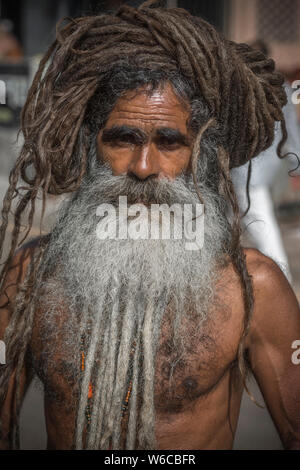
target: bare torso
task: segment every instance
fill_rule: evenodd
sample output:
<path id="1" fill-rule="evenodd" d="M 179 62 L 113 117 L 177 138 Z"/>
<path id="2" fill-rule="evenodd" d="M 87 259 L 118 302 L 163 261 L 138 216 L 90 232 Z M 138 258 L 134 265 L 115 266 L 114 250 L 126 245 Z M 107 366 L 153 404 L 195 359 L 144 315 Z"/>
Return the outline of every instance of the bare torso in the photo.
<path id="1" fill-rule="evenodd" d="M 184 358 L 176 362 L 176 351 L 169 348 L 168 317 L 163 321 L 161 339 L 157 357 L 155 382 L 156 434 L 158 449 L 232 449 L 239 413 L 243 388 L 238 366 L 237 355 L 244 322 L 244 307 L 240 280 L 230 263 L 224 270 L 217 286 L 217 300 L 199 334 L 194 334 L 193 320 L 190 325 L 190 337 Z M 286 449 L 300 448 L 299 409 L 300 378 L 299 369 L 291 360 L 293 342 L 300 338 L 300 318 L 297 300 L 285 277 L 273 262 L 254 250 L 246 250 L 248 270 L 253 279 L 254 293 L 254 311 L 245 345 L 248 363 L 263 394 L 270 412 Z M 43 311 L 36 313 L 34 327 L 29 351 L 37 374 L 45 387 L 45 411 L 48 440 L 48 449 L 72 449 L 78 399 L 78 360 L 60 353 L 61 332 L 65 319 L 63 314 L 59 315 L 55 329 L 55 340 L 51 337 L 47 345 L 42 331 L 43 325 Z M 10 388 L 4 404 L 4 428 L 7 434 L 15 376 L 12 376 Z M 8 312 L 4 310 L 0 332 L 2 336 L 9 317 Z M 170 363 L 177 364 L 172 371 L 173 381 L 169 383 Z M 53 352 L 49 366 L 47 353 L 50 347 Z M 13 288 L 8 288 L 7 293 L 10 298 L 14 295 Z M 7 448 L 6 440 L 2 440 L 0 448 Z M 9 281 L 16 279 L 17 274 L 13 271 Z"/>
<path id="2" fill-rule="evenodd" d="M 193 336 L 193 325 L 190 326 L 190 340 L 185 358 L 177 360 L 169 346 L 170 340 L 168 333 L 168 319 L 163 324 L 160 345 L 157 356 L 155 388 L 156 418 L 156 436 L 159 449 L 231 449 L 238 418 L 243 386 L 238 372 L 237 361 L 237 351 L 242 332 L 243 312 L 243 305 L 239 281 L 232 268 L 228 266 L 217 289 L 220 290 L 218 306 L 214 308 L 199 335 Z M 55 365 L 45 367 L 43 355 L 43 342 L 39 335 L 40 330 L 39 319 L 37 319 L 31 343 L 31 351 L 38 374 L 45 387 L 45 408 L 48 439 L 48 449 L 68 449 L 72 447 L 73 434 L 75 425 L 76 395 L 76 374 L 74 362 L 67 361 L 61 356 L 55 356 Z M 171 363 L 176 365 L 172 372 L 173 381 L 169 382 Z M 51 348 L 55 351 L 56 345 L 51 343 Z M 61 325 L 57 325 L 58 332 Z"/>

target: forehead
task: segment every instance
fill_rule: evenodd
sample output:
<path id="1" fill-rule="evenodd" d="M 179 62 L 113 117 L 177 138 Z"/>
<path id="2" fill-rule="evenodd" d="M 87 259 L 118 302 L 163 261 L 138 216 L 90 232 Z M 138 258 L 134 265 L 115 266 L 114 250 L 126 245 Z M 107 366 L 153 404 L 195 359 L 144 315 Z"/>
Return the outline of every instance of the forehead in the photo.
<path id="1" fill-rule="evenodd" d="M 105 127 L 109 128 L 114 125 L 127 125 L 142 128 L 148 132 L 157 127 L 167 127 L 177 129 L 183 132 L 187 132 L 187 125 L 190 113 L 188 105 L 178 98 L 170 84 L 166 84 L 165 86 L 154 91 L 150 96 L 143 87 L 138 91 L 129 91 L 123 97 L 119 98 L 115 106 L 110 115 Z"/>

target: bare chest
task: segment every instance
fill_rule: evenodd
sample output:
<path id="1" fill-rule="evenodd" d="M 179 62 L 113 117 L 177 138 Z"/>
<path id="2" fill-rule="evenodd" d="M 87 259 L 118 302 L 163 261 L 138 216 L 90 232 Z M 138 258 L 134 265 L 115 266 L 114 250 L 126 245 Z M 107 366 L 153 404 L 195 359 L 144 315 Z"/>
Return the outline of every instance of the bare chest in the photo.
<path id="1" fill-rule="evenodd" d="M 188 341 L 183 354 L 177 350 L 169 339 L 163 338 L 162 337 L 156 360 L 155 401 L 156 409 L 162 413 L 179 413 L 194 406 L 198 400 L 209 395 L 222 381 L 227 374 L 237 366 L 237 354 L 240 337 L 238 329 L 231 333 L 212 328 L 208 326 L 199 334 L 193 335 L 193 328 L 188 334 Z"/>
<path id="2" fill-rule="evenodd" d="M 179 413 L 190 407 L 200 398 L 206 396 L 215 389 L 229 370 L 235 367 L 241 330 L 239 324 L 235 324 L 230 320 L 220 323 L 215 318 L 213 322 L 209 322 L 196 334 L 193 324 L 184 329 L 185 347 L 181 348 L 174 342 L 168 324 L 163 324 L 161 335 L 156 355 L 154 392 L 155 396 L 155 406 L 158 412 L 165 413 Z M 39 337 L 33 342 L 32 349 L 33 364 L 37 374 L 44 385 L 45 395 L 50 403 L 56 406 L 75 408 L 78 400 L 79 386 L 82 375 L 81 367 L 82 361 L 80 349 L 67 352 L 62 345 L 65 341 L 59 333 L 53 337 L 51 344 L 44 344 Z M 106 359 L 101 357 L 99 361 Z"/>

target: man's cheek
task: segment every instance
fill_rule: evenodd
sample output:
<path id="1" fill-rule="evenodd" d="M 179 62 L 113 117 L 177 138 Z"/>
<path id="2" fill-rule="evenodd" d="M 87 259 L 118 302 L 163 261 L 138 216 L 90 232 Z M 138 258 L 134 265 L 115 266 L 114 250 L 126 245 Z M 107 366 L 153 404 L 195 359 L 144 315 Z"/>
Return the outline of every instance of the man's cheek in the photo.
<path id="1" fill-rule="evenodd" d="M 161 159 L 161 168 L 163 173 L 170 178 L 174 179 L 179 176 L 184 172 L 188 171 L 190 167 L 190 154 L 186 154 L 182 151 L 177 153 L 171 154 L 164 156 L 163 161 Z"/>
<path id="2" fill-rule="evenodd" d="M 132 156 L 130 150 L 126 149 L 119 148 L 115 149 L 104 150 L 102 154 L 104 162 L 109 164 L 111 168 L 114 175 L 122 175 L 127 174 L 130 166 L 130 162 L 132 161 Z"/>

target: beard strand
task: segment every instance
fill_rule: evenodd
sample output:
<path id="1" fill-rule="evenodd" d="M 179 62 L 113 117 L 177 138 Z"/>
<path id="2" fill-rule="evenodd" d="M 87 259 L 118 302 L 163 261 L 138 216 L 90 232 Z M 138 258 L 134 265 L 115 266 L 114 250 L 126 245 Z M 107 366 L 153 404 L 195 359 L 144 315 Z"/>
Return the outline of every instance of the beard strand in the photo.
<path id="1" fill-rule="evenodd" d="M 62 304 L 67 306 L 66 320 L 61 332 L 60 353 L 71 360 L 78 356 L 82 333 L 87 339 L 87 352 L 86 367 L 83 375 L 78 374 L 79 390 L 75 444 L 75 448 L 107 449 L 112 445 L 114 449 L 155 448 L 155 402 L 154 395 L 156 354 L 160 343 L 162 322 L 166 316 L 170 316 L 170 332 L 173 346 L 182 356 L 190 337 L 189 329 L 183 325 L 189 322 L 189 312 L 193 312 L 195 326 L 194 335 L 199 334 L 212 309 L 220 264 L 224 258 L 224 247 L 228 232 L 226 217 L 221 211 L 218 197 L 203 184 L 199 185 L 206 205 L 204 244 L 201 252 L 187 251 L 183 240 L 99 240 L 96 235 L 97 216 L 96 211 L 99 204 L 112 204 L 116 206 L 120 196 L 127 196 L 129 204 L 140 202 L 147 204 L 198 204 L 199 200 L 190 179 L 183 175 L 174 181 L 162 180 L 136 181 L 126 176 L 113 176 L 111 170 L 103 164 L 86 176 L 79 190 L 64 204 L 52 233 L 42 265 L 42 283 L 39 287 L 42 291 L 44 319 L 43 334 L 48 344 L 53 345 L 56 333 L 57 312 Z M 90 430 L 85 443 L 83 439 L 88 392 L 90 382 L 94 389 Z M 127 434 L 126 443 L 122 432 L 122 405 L 130 380 L 132 385 L 128 414 Z M 53 353 L 49 347 L 46 353 L 49 369 Z M 134 342 L 135 353 L 132 359 L 131 351 Z"/>

